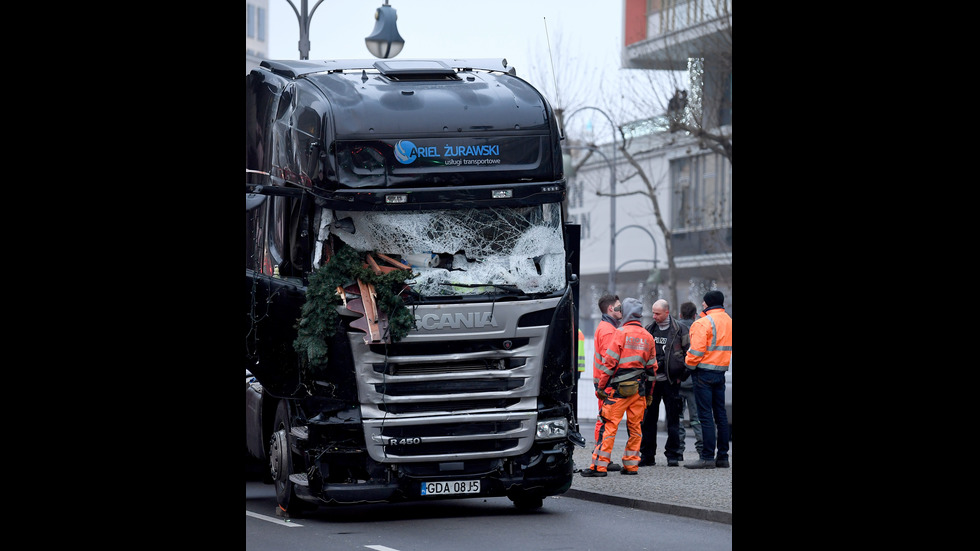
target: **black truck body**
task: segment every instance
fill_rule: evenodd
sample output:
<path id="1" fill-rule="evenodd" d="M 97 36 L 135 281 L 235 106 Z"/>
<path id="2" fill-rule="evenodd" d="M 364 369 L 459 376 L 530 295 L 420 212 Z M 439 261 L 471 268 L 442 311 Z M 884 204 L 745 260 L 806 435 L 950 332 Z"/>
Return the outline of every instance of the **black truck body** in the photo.
<path id="1" fill-rule="evenodd" d="M 572 445 L 584 445 L 575 417 L 578 228 L 564 224 L 565 188 L 558 123 L 547 99 L 498 60 L 335 61 L 266 61 L 246 76 L 246 268 L 245 273 L 246 459 L 267 464 L 282 510 L 293 513 L 318 505 L 507 495 L 521 508 L 540 508 L 543 497 L 564 493 L 572 483 Z"/>

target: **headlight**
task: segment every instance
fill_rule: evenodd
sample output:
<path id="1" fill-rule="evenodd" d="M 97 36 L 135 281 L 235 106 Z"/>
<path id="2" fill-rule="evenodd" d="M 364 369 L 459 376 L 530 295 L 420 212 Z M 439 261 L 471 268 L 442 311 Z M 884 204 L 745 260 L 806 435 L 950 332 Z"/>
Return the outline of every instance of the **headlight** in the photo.
<path id="1" fill-rule="evenodd" d="M 566 438 L 568 433 L 567 420 L 564 418 L 537 421 L 536 440 L 542 440 L 560 438 Z"/>

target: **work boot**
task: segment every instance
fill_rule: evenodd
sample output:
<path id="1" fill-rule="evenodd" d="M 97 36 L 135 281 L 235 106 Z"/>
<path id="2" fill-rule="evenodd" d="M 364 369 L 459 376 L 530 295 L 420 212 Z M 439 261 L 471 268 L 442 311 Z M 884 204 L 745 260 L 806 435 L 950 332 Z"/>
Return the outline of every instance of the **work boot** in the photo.
<path id="1" fill-rule="evenodd" d="M 608 472 L 598 471 L 590 468 L 588 469 L 583 469 L 580 474 L 584 477 L 606 477 Z"/>
<path id="2" fill-rule="evenodd" d="M 716 467 L 721 468 L 729 468 L 730 466 L 728 459 L 717 459 L 715 463 Z"/>
<path id="3" fill-rule="evenodd" d="M 623 469 L 625 470 L 621 470 L 620 473 L 622 475 L 638 475 L 638 471 L 633 471 L 627 470 Z"/>
<path id="4" fill-rule="evenodd" d="M 607 468 L 607 471 L 619 471 L 622 469 L 621 465 L 611 461 Z"/>
<path id="5" fill-rule="evenodd" d="M 672 459 L 668 458 L 667 462 L 667 466 L 670 467 L 675 467 L 679 466 L 678 460 L 676 459 Z"/>
<path id="6" fill-rule="evenodd" d="M 693 469 L 712 469 L 716 466 L 714 461 L 712 460 L 699 459 L 699 460 L 693 463 L 687 463 L 683 466 L 686 468 Z"/>
<path id="7" fill-rule="evenodd" d="M 640 462 L 638 464 L 639 467 L 654 466 L 655 464 L 655 459 L 653 458 L 649 459 L 645 459 L 641 458 Z"/>

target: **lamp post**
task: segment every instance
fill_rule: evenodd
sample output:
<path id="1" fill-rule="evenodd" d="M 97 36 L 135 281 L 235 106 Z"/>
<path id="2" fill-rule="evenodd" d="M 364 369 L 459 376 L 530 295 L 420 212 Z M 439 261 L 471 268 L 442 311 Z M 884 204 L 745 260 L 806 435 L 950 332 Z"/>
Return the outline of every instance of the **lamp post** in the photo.
<path id="1" fill-rule="evenodd" d="M 658 253 L 658 249 L 656 240 L 651 232 L 646 227 L 634 224 L 620 228 L 616 233 L 617 234 L 627 229 L 634 228 L 644 231 L 650 237 L 653 244 L 653 253 L 654 251 L 653 260 L 654 267 L 656 269 Z M 637 262 L 643 260 L 632 260 L 618 266 L 616 270 L 618 272 L 620 268 L 632 262 Z"/>
<path id="2" fill-rule="evenodd" d="M 584 149 L 592 151 L 599 154 L 606 162 L 610 169 L 610 174 L 611 186 L 614 190 L 615 184 L 615 166 L 603 152 L 594 146 L 579 146 L 567 145 L 562 147 L 565 149 Z M 612 233 L 611 241 L 610 270 L 608 282 L 609 292 L 615 294 L 615 274 L 613 268 L 615 260 L 615 233 Z M 615 221 L 613 216 L 611 223 L 611 230 L 614 230 Z M 614 216 L 615 210 L 615 204 L 613 202 L 612 214 Z M 614 196 L 610 198 L 614 202 Z"/>
<path id="3" fill-rule="evenodd" d="M 310 24 L 313 13 L 324 0 L 319 0 L 314 6 L 312 11 L 308 11 L 308 0 L 301 0 L 301 6 L 302 14 L 298 11 L 292 0 L 286 0 L 292 8 L 297 17 L 299 25 L 299 34 L 300 36 L 298 46 L 301 60 L 308 60 L 310 47 L 309 32 Z"/>
<path id="4" fill-rule="evenodd" d="M 376 10 L 375 15 L 376 23 L 372 34 L 365 38 L 366 44 L 370 52 L 377 57 L 388 58 L 396 56 L 404 46 L 404 41 L 398 33 L 396 22 L 397 17 L 396 10 L 388 5 L 388 0 L 385 0 L 385 4 Z M 318 0 L 311 10 L 308 9 L 308 0 L 301 0 L 299 11 L 292 0 L 286 0 L 292 8 L 298 20 L 300 37 L 298 44 L 300 60 L 308 60 L 310 47 L 309 33 L 311 20 L 314 12 L 324 0 Z"/>
<path id="5" fill-rule="evenodd" d="M 609 292 L 615 294 L 615 286 L 616 282 L 615 271 L 615 252 L 616 250 L 615 239 L 617 233 L 615 227 L 616 222 L 615 215 L 616 208 L 615 199 L 615 187 L 616 181 L 615 174 L 616 152 L 616 127 L 611 118 L 606 112 L 599 108 L 590 106 L 585 106 L 574 111 L 564 120 L 566 122 L 579 112 L 590 109 L 597 111 L 607 118 L 610 123 L 613 135 L 612 144 L 612 161 L 611 165 L 612 173 L 610 187 L 610 257 L 610 264 L 608 284 Z M 601 153 L 598 149 L 590 148 L 597 152 Z"/>

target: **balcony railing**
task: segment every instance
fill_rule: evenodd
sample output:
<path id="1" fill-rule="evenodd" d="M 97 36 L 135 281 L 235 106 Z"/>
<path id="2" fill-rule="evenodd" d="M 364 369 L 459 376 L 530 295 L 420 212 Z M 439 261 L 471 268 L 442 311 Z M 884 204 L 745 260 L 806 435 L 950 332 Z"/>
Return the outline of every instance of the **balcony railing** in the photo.
<path id="1" fill-rule="evenodd" d="M 730 17 L 732 13 L 732 0 L 662 0 L 658 1 L 654 0 L 648 4 L 655 6 L 659 4 L 663 7 L 659 10 L 651 9 L 647 15 L 647 35 L 648 39 L 678 31 L 706 22 L 725 17 Z"/>

